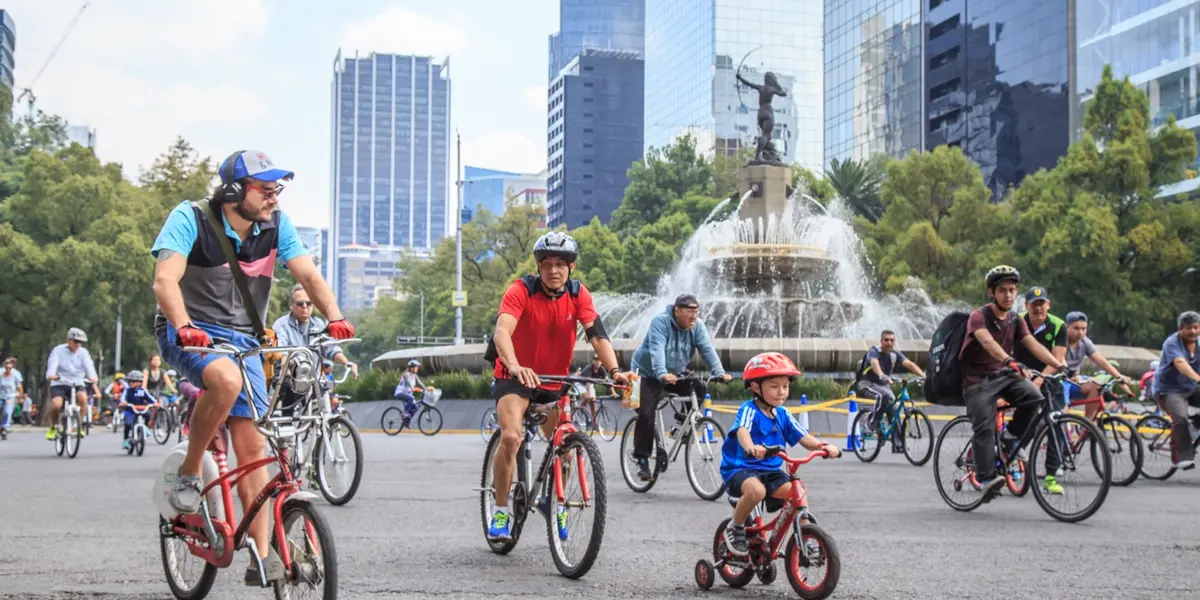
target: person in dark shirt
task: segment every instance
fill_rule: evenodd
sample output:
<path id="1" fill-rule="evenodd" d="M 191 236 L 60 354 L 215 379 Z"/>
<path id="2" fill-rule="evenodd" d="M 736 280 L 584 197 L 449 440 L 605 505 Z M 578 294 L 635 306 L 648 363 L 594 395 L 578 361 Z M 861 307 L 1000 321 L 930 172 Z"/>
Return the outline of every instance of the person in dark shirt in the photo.
<path id="1" fill-rule="evenodd" d="M 1011 355 L 1018 341 L 1040 361 L 1059 370 L 1065 369 L 1067 364 L 1054 356 L 1032 336 L 1025 320 L 1010 312 L 1015 302 L 1020 282 L 1020 272 L 1011 266 L 1000 265 L 987 272 L 985 282 L 991 302 L 970 313 L 959 361 L 964 374 L 963 395 L 973 428 L 972 448 L 975 459 L 975 474 L 987 502 L 993 499 L 1005 482 L 1003 475 L 996 472 L 995 442 L 997 400 L 1002 397 L 1011 404 L 1019 406 L 1005 433 L 1004 443 L 1016 444 L 1036 413 L 1042 392 L 1028 379 L 1028 370 Z M 1046 486 L 1052 493 L 1062 493 L 1062 487 L 1054 480 L 1058 458 L 1054 452 L 1048 452 Z M 1017 459 L 1024 461 L 1019 448 L 1013 448 Z"/>
<path id="2" fill-rule="evenodd" d="M 599 355 L 593 354 L 590 364 L 581 370 L 581 376 L 586 378 L 603 379 L 607 378 L 607 371 L 603 366 Z M 584 396 L 587 400 L 588 408 L 590 412 L 591 422 L 594 422 L 596 411 L 595 403 L 597 398 L 595 384 L 586 384 L 586 390 Z"/>
<path id="3" fill-rule="evenodd" d="M 1025 294 L 1025 311 L 1020 316 L 1037 342 L 1053 354 L 1055 358 L 1061 361 L 1065 360 L 1067 337 L 1067 326 L 1063 320 L 1050 312 L 1052 302 L 1046 289 L 1039 286 L 1033 286 Z M 1050 374 L 1056 371 L 1048 366 L 1022 345 L 1018 345 L 1014 350 L 1013 356 L 1021 363 L 1032 370 Z M 1060 385 L 1055 384 L 1053 396 L 1061 402 L 1060 406 L 1066 406 Z M 1040 389 L 1048 381 L 1041 378 L 1035 378 L 1031 382 Z"/>
<path id="4" fill-rule="evenodd" d="M 888 420 L 894 418 L 896 397 L 891 387 L 893 383 L 892 373 L 897 366 L 920 377 L 925 377 L 925 372 L 896 348 L 896 334 L 890 330 L 885 330 L 881 333 L 880 344 L 871 347 L 860 362 L 860 375 L 861 379 L 856 387 L 859 393 L 877 399 L 871 414 L 870 425 L 874 429 L 878 428 L 885 414 Z M 899 434 L 891 437 L 893 453 L 903 453 Z"/>

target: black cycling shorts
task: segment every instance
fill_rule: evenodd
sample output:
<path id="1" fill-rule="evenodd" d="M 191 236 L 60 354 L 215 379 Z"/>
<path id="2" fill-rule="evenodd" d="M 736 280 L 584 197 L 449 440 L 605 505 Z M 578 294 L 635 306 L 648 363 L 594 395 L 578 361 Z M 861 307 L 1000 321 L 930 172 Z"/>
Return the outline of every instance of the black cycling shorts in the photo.
<path id="1" fill-rule="evenodd" d="M 562 394 L 558 392 L 551 391 L 540 388 L 528 388 L 515 379 L 496 379 L 493 392 L 493 397 L 497 401 L 504 396 L 514 394 L 526 399 L 532 404 L 551 404 L 556 403 Z"/>
<path id="2" fill-rule="evenodd" d="M 52 385 L 50 389 L 50 398 L 59 397 L 73 401 L 75 400 L 75 394 L 76 390 L 82 391 L 87 389 L 84 385 L 76 386 L 68 384 L 64 385 Z"/>
<path id="3" fill-rule="evenodd" d="M 729 495 L 735 497 L 739 497 L 743 494 L 741 489 L 745 481 L 751 478 L 756 478 L 766 487 L 766 498 L 771 498 L 776 491 L 788 483 L 791 479 L 790 475 L 780 470 L 766 470 L 742 469 L 732 474 L 726 482 L 726 488 Z"/>

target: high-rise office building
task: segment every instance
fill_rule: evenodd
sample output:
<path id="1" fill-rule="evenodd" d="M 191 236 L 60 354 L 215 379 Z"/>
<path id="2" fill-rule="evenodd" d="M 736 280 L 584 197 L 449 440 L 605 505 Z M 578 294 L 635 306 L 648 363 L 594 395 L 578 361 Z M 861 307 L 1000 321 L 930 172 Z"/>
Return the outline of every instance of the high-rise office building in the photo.
<path id="1" fill-rule="evenodd" d="M 1174 115 L 1179 126 L 1187 128 L 1200 136 L 1200 98 L 1196 89 L 1200 75 L 1200 54 L 1197 50 L 1200 39 L 1200 0 L 1128 0 L 1113 2 L 1094 0 L 1075 0 L 1078 50 L 1076 88 L 1080 105 L 1075 123 L 1077 133 L 1086 104 L 1091 101 L 1105 65 L 1112 64 L 1114 78 L 1128 76 L 1131 82 L 1146 93 L 1149 103 L 1151 126 L 1162 126 L 1170 115 Z M 1195 193 L 1200 187 L 1200 177 L 1164 187 L 1163 194 L 1170 196 L 1183 193 Z M 1199 162 L 1192 170 L 1200 170 Z"/>
<path id="2" fill-rule="evenodd" d="M 548 81 L 556 78 L 562 69 L 577 55 L 585 49 L 618 51 L 642 53 L 645 47 L 645 0 L 559 0 L 560 18 L 559 31 L 549 37 L 549 58 Z"/>
<path id="3" fill-rule="evenodd" d="M 744 78 L 759 85 L 767 72 L 773 72 L 788 95 L 773 99 L 775 122 L 772 138 L 784 161 L 819 168 L 823 159 L 823 8 L 820 2 L 782 0 L 646 0 L 645 141 L 647 147 L 664 147 L 684 133 L 691 133 L 702 150 L 730 154 L 743 145 L 753 146 L 757 131 L 758 93 L 735 82 L 739 65 Z"/>
<path id="4" fill-rule="evenodd" d="M 332 189 L 330 231 L 331 277 L 340 306 L 351 310 L 372 307 L 380 289 L 390 289 L 391 282 L 398 274 L 395 263 L 404 249 L 427 254 L 445 234 L 448 194 L 450 85 L 448 59 L 440 63 L 431 57 L 372 53 L 365 57 L 342 57 L 340 50 L 335 60 L 332 87 Z"/>
<path id="5" fill-rule="evenodd" d="M 643 62 L 637 53 L 604 51 L 585 49 L 567 64 L 549 86 L 547 203 L 548 221 L 551 228 L 563 224 L 571 228 L 587 224 L 596 215 L 606 224 L 613 211 L 619 206 L 629 182 L 627 172 L 631 165 L 642 157 L 643 141 Z"/>
<path id="6" fill-rule="evenodd" d="M 16 46 L 15 32 L 16 28 L 15 23 L 8 11 L 0 9 L 0 85 L 8 87 L 12 92 L 14 84 L 14 74 L 15 62 L 14 57 Z"/>
<path id="7" fill-rule="evenodd" d="M 68 123 L 66 130 L 68 142 L 73 142 L 94 150 L 96 149 L 96 130 L 85 125 L 69 125 Z"/>
<path id="8" fill-rule="evenodd" d="M 323 276 L 328 276 L 329 271 L 328 266 L 328 252 L 329 230 L 324 228 L 301 226 L 296 226 L 297 232 L 301 240 L 309 251 L 311 255 L 318 264 Z"/>
<path id="9" fill-rule="evenodd" d="M 463 223 L 468 222 L 483 208 L 495 216 L 503 215 L 508 206 L 538 203 L 539 196 L 543 205 L 546 192 L 546 172 L 525 174 L 477 167 L 466 165 L 464 169 L 463 206 Z"/>

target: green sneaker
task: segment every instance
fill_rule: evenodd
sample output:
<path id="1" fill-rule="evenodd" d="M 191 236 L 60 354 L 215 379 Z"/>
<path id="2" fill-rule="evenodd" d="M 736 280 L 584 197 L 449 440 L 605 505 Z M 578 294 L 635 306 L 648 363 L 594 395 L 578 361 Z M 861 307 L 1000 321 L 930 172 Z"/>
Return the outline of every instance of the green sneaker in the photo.
<path id="1" fill-rule="evenodd" d="M 568 539 L 568 512 L 565 506 L 560 506 L 558 511 L 556 514 L 556 521 L 559 538 L 564 541 Z"/>
<path id="2" fill-rule="evenodd" d="M 48 428 L 46 435 L 46 439 L 52 441 L 56 440 L 57 434 L 56 427 L 53 426 Z"/>
<path id="3" fill-rule="evenodd" d="M 1065 492 L 1064 488 L 1057 481 L 1056 477 L 1053 475 L 1047 475 L 1044 481 L 1044 486 L 1047 492 L 1051 494 L 1060 495 L 1064 494 Z"/>

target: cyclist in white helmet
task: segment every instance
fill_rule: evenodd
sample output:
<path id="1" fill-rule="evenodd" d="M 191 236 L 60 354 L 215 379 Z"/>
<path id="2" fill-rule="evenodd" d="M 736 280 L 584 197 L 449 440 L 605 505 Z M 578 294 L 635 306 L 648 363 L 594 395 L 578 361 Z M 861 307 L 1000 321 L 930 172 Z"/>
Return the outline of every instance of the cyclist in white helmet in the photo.
<path id="1" fill-rule="evenodd" d="M 50 425 L 45 438 L 53 441 L 57 434 L 56 425 L 65 400 L 74 396 L 82 414 L 86 418 L 88 402 L 88 388 L 99 397 L 98 379 L 93 360 L 84 347 L 88 340 L 86 333 L 81 329 L 73 327 L 68 330 L 65 343 L 57 346 L 50 352 L 47 363 L 46 378 L 50 383 Z"/>

